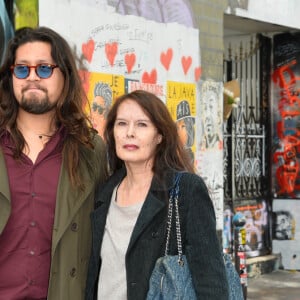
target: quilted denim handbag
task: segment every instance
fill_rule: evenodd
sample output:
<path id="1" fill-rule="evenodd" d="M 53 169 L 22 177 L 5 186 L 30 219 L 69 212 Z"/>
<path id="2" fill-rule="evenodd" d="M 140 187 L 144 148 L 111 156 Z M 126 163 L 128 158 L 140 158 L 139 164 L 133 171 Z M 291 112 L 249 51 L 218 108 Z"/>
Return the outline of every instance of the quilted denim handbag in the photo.
<path id="1" fill-rule="evenodd" d="M 229 296 L 229 300 L 242 300 L 244 299 L 242 287 L 241 283 L 240 278 L 233 264 L 229 255 L 225 253 L 224 252 L 223 256 L 226 272 L 228 284 Z"/>
<path id="2" fill-rule="evenodd" d="M 191 276 L 187 261 L 186 256 L 182 254 L 182 248 L 178 205 L 179 181 L 182 173 L 177 173 L 176 175 L 174 188 L 170 191 L 170 195 L 168 211 L 167 230 L 167 234 L 165 251 L 165 255 L 157 260 L 149 282 L 149 289 L 146 300 L 192 300 L 197 299 L 193 285 Z M 173 206 L 175 206 L 175 219 L 177 243 L 178 255 L 173 255 L 175 256 L 168 255 L 171 229 L 172 222 Z"/>
<path id="3" fill-rule="evenodd" d="M 167 237 L 166 242 L 165 255 L 157 260 L 149 282 L 149 289 L 146 300 L 192 300 L 197 299 L 194 288 L 187 260 L 185 255 L 182 255 L 182 248 L 178 206 L 179 182 L 182 173 L 177 173 L 174 187 L 170 192 L 167 226 Z M 223 256 L 228 284 L 229 296 L 229 300 L 243 300 L 244 298 L 239 276 L 233 264 L 229 255 L 224 253 Z M 171 229 L 172 222 L 173 206 L 175 206 L 175 218 L 176 232 L 178 255 L 168 255 Z"/>

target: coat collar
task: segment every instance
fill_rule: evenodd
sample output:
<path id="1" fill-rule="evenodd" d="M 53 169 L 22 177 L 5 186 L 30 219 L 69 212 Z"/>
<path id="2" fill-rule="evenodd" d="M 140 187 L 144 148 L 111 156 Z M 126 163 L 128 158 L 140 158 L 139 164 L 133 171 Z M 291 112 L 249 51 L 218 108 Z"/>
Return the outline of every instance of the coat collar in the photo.
<path id="1" fill-rule="evenodd" d="M 133 230 L 127 251 L 129 251 L 135 243 L 143 231 L 151 222 L 158 213 L 167 206 L 168 191 L 173 187 L 174 183 L 175 171 L 171 170 L 167 170 L 165 173 L 163 182 L 155 178 L 153 178 L 149 192 L 146 198 Z M 126 169 L 122 168 L 114 173 L 103 186 L 98 189 L 96 200 L 96 210 L 91 215 L 94 238 L 94 248 L 97 253 L 99 253 L 104 232 L 107 214 L 109 209 L 113 190 L 121 181 L 126 175 Z"/>
<path id="2" fill-rule="evenodd" d="M 10 196 L 9 183 L 8 179 L 6 166 L 4 156 L 2 151 L 0 148 L 0 168 L 1 172 L 0 189 L 0 193 L 4 195 L 4 197 L 8 199 L 9 202 L 10 200 Z"/>

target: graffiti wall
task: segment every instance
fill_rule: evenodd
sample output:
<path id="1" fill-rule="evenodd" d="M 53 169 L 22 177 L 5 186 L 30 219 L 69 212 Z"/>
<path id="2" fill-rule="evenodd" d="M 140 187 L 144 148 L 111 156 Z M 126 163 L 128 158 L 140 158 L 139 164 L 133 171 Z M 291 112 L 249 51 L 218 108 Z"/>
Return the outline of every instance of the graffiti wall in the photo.
<path id="1" fill-rule="evenodd" d="M 273 203 L 273 253 L 281 253 L 283 267 L 287 269 L 300 269 L 300 231 L 298 225 L 300 221 L 300 200 L 300 180 L 299 172 L 300 154 L 300 57 L 300 33 L 286 33 L 274 36 L 273 64 L 272 83 L 272 147 L 272 190 L 274 198 Z"/>
<path id="2" fill-rule="evenodd" d="M 138 89 L 143 89 L 154 93 L 166 104 L 175 122 L 181 139 L 196 168 L 198 173 L 202 175 L 209 188 L 216 211 L 217 219 L 217 230 L 223 230 L 223 185 L 221 172 L 223 168 L 221 120 L 222 112 L 222 83 L 201 82 L 201 68 L 199 38 L 199 30 L 195 28 L 193 12 L 189 0 L 164 1 L 103 1 L 55 0 L 51 1 L 39 0 L 39 7 L 40 25 L 49 26 L 63 35 L 71 45 L 78 58 L 80 68 L 80 72 L 89 101 L 86 105 L 86 110 L 99 134 L 102 135 L 107 111 L 118 95 Z M 209 166 L 203 163 L 203 159 L 210 162 Z"/>
<path id="3" fill-rule="evenodd" d="M 273 132 L 272 139 L 272 172 L 273 174 L 272 191 L 275 198 L 300 198 L 300 192 L 299 160 L 300 156 L 300 98 L 299 94 L 300 82 L 300 33 L 294 34 L 287 33 L 274 36 L 274 54 L 272 80 L 272 128 Z"/>
<path id="4" fill-rule="evenodd" d="M 201 72 L 199 38 L 199 31 L 194 28 L 194 19 L 189 0 L 162 3 L 154 1 L 119 1 L 110 5 L 104 1 L 96 1 L 90 0 L 85 2 L 74 0 L 72 1 L 40 1 L 40 25 L 49 26 L 64 35 L 73 46 L 81 63 L 81 73 L 90 104 L 90 116 L 95 127 L 102 136 L 105 122 L 105 113 L 116 97 L 121 94 L 136 89 L 144 89 L 155 93 L 167 105 L 177 126 L 179 135 L 198 171 L 204 178 L 209 187 L 216 210 L 217 216 L 218 230 L 223 228 L 223 209 L 222 176 L 219 172 L 222 168 L 222 141 L 220 117 L 222 112 L 216 113 L 222 108 L 221 101 L 222 87 L 221 83 L 214 83 L 204 84 L 200 83 Z M 201 172 L 203 159 L 210 161 L 210 167 Z M 66 12 L 72 12 L 70 20 L 66 20 Z M 206 105 L 202 105 L 202 100 L 210 96 Z M 207 117 L 204 125 L 202 113 Z M 206 95 L 201 97 L 202 91 Z M 81 22 L 72 21 L 81 19 Z M 70 26 L 65 26 L 66 21 Z"/>

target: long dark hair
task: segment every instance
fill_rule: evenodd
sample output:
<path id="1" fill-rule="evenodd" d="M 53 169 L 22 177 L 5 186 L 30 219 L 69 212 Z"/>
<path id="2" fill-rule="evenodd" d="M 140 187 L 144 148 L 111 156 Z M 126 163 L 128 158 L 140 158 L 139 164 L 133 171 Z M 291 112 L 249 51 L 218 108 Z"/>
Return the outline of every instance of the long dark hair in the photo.
<path id="1" fill-rule="evenodd" d="M 141 90 L 137 90 L 131 93 L 123 95 L 116 100 L 108 115 L 104 136 L 107 144 L 107 149 L 110 167 L 112 172 L 123 166 L 123 161 L 117 157 L 115 146 L 114 131 L 114 124 L 116 119 L 119 106 L 125 101 L 129 99 L 135 101 L 143 110 L 157 129 L 158 133 L 162 135 L 162 139 L 161 143 L 157 145 L 154 162 L 153 169 L 154 174 L 161 178 L 162 178 L 165 170 L 170 169 L 181 171 L 187 171 L 194 172 L 194 170 L 190 160 L 179 138 L 176 126 L 166 106 L 158 97 L 151 93 Z"/>
<path id="2" fill-rule="evenodd" d="M 47 43 L 51 45 L 51 56 L 63 74 L 65 81 L 63 90 L 60 98 L 57 103 L 55 117 L 55 121 L 58 126 L 63 126 L 66 132 L 66 136 L 63 147 L 63 156 L 65 161 L 72 185 L 83 188 L 84 184 L 80 175 L 79 164 L 83 158 L 81 148 L 93 148 L 92 138 L 95 133 L 86 115 L 83 110 L 83 103 L 86 98 L 76 66 L 75 58 L 70 47 L 65 39 L 53 30 L 47 27 L 31 28 L 26 27 L 18 30 L 15 35 L 10 41 L 6 50 L 6 54 L 3 65 L 0 69 L 0 134 L 5 130 L 9 130 L 16 147 L 14 151 L 14 157 L 20 160 L 22 150 L 26 144 L 25 140 L 18 128 L 16 122 L 19 106 L 13 91 L 12 76 L 10 68 L 15 62 L 16 51 L 20 46 L 29 42 L 33 42 L 38 41 Z"/>

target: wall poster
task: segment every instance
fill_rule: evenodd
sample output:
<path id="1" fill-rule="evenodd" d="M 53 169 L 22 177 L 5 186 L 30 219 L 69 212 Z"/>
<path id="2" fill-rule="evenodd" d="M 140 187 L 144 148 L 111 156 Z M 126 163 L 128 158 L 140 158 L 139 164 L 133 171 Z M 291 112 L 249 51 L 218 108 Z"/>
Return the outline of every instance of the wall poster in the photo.
<path id="1" fill-rule="evenodd" d="M 300 200 L 284 199 L 273 199 L 273 232 L 273 253 L 281 253 L 282 259 L 282 264 L 284 269 L 295 270 L 300 270 L 300 226 L 299 228 L 300 220 Z"/>

